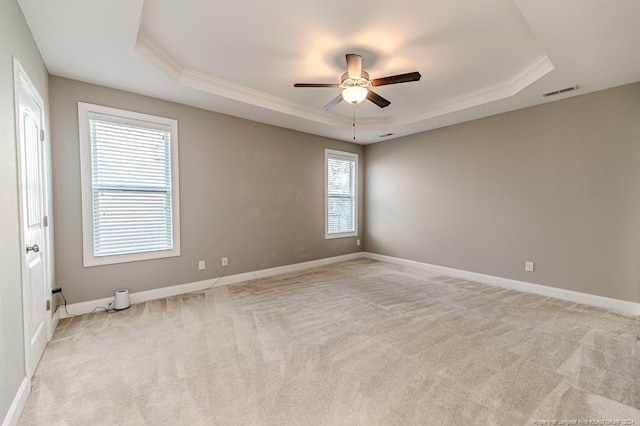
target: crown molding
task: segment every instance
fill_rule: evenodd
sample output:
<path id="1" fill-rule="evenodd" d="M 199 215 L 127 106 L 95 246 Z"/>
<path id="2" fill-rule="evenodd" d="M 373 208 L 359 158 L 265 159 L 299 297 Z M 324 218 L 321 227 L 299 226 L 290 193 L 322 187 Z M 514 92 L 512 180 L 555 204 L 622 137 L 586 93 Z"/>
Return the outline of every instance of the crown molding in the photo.
<path id="1" fill-rule="evenodd" d="M 180 85 L 255 106 L 318 123 L 347 130 L 351 128 L 351 121 L 347 118 L 323 111 L 267 93 L 221 79 L 210 74 L 185 67 L 146 33 L 139 32 L 135 49 L 137 52 Z M 392 131 L 401 127 L 513 96 L 554 69 L 554 66 L 546 54 L 536 59 L 512 77 L 504 81 L 432 104 L 417 113 L 380 119 L 361 119 L 358 124 L 360 129 L 375 131 L 381 129 Z"/>
<path id="2" fill-rule="evenodd" d="M 218 78 L 206 73 L 187 68 L 184 68 L 179 79 L 181 85 L 216 95 L 252 105 L 305 119 L 319 123 L 337 127 L 349 128 L 351 123 L 342 117 L 301 104 L 264 92 L 259 91 Z"/>
<path id="3" fill-rule="evenodd" d="M 391 119 L 389 123 L 392 128 L 395 128 L 434 118 L 440 116 L 496 101 L 513 96 L 544 76 L 555 68 L 551 62 L 547 55 L 542 55 L 511 78 L 505 81 L 457 96 L 437 103 L 418 113 L 398 118 Z"/>
<path id="4" fill-rule="evenodd" d="M 174 80 L 179 83 L 183 68 L 182 64 L 170 55 L 163 49 L 148 35 L 146 33 L 140 32 L 137 37 L 135 49 L 138 53 Z"/>

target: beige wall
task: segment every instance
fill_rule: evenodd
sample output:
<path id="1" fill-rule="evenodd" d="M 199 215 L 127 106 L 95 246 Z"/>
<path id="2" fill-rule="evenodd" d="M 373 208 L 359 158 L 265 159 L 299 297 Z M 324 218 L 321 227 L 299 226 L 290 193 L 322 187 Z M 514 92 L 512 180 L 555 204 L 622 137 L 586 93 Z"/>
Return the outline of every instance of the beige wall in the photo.
<path id="1" fill-rule="evenodd" d="M 376 253 L 636 302 L 640 302 L 640 83 L 637 83 L 457 125 L 369 146 L 365 148 L 366 210 L 365 250 Z M 536 272 L 524 273 L 524 260 L 536 261 Z"/>
<path id="2" fill-rule="evenodd" d="M 228 275 L 361 251 L 354 238 L 324 240 L 324 148 L 339 149 L 362 154 L 362 146 L 314 136 L 116 90 L 51 76 L 50 83 L 52 129 L 57 282 L 71 303 L 112 296 L 117 288 L 127 288 L 132 292 L 197 281 L 221 275 L 220 257 L 229 257 Z M 81 207 L 77 105 L 79 101 L 126 109 L 177 119 L 179 123 L 179 150 L 181 218 L 181 257 L 84 268 L 82 264 Z M 197 262 L 206 259 L 207 269 L 199 272 Z"/>
<path id="3" fill-rule="evenodd" d="M 0 5 L 0 207 L 0 277 L 0 421 L 4 420 L 10 406 L 25 375 L 21 283 L 19 219 L 18 208 L 17 164 L 15 128 L 13 58 L 18 59 L 45 101 L 45 108 L 48 108 L 48 76 L 41 57 L 18 5 L 15 0 L 1 0 Z"/>

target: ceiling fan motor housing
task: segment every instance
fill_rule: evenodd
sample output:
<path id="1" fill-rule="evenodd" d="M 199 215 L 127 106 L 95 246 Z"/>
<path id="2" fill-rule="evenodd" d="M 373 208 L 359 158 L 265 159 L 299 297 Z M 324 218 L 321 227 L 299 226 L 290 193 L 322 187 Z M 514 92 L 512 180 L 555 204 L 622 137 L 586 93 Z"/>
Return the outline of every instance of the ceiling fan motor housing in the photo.
<path id="1" fill-rule="evenodd" d="M 361 77 L 355 79 L 349 77 L 348 72 L 346 72 L 342 75 L 340 87 L 344 88 L 353 87 L 371 87 L 371 82 L 369 79 L 369 74 L 365 71 L 361 71 Z"/>

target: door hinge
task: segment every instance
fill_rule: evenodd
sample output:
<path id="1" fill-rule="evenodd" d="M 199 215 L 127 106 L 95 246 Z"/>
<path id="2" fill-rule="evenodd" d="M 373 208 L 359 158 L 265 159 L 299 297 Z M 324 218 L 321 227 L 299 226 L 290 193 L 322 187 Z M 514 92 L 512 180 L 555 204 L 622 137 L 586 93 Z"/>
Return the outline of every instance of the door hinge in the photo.
<path id="1" fill-rule="evenodd" d="M 43 217 L 43 227 L 48 227 L 48 216 L 46 215 L 44 216 Z"/>
<path id="2" fill-rule="evenodd" d="M 51 300 L 48 299 L 46 302 L 46 311 L 50 311 L 51 309 Z"/>
<path id="3" fill-rule="evenodd" d="M 43 141 L 45 140 L 45 133 L 44 129 L 41 129 L 40 132 L 40 140 Z"/>

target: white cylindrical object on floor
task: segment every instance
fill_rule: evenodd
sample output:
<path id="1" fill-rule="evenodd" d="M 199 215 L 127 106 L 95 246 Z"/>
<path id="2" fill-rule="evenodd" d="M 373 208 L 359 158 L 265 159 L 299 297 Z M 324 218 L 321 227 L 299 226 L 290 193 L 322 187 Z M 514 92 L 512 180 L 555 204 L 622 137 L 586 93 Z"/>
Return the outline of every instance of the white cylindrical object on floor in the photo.
<path id="1" fill-rule="evenodd" d="M 114 307 L 115 310 L 121 310 L 129 308 L 130 304 L 129 295 L 129 291 L 126 289 L 120 289 L 115 292 Z"/>

